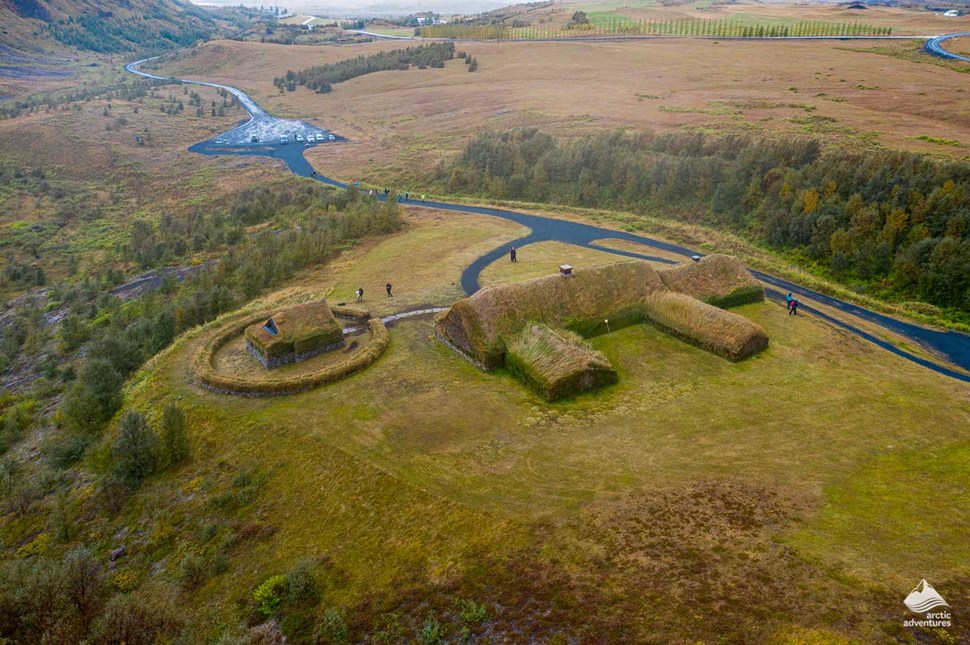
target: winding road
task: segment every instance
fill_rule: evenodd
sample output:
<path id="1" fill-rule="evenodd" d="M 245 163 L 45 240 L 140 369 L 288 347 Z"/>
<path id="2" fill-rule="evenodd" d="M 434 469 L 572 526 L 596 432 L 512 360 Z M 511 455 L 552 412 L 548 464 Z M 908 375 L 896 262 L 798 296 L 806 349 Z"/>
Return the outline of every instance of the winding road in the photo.
<path id="1" fill-rule="evenodd" d="M 933 329 L 894 318 L 818 292 L 769 274 L 751 271 L 765 285 L 767 297 L 780 301 L 790 292 L 839 311 L 841 317 L 833 316 L 811 305 L 802 304 L 799 310 L 825 320 L 899 356 L 946 376 L 970 383 L 970 335 L 954 331 Z M 537 242 L 557 241 L 628 257 L 674 264 L 669 258 L 606 247 L 598 243 L 606 239 L 630 242 L 687 258 L 701 254 L 688 248 L 628 232 L 497 208 L 410 199 L 401 202 L 411 206 L 496 217 L 515 222 L 530 229 L 529 234 L 484 254 L 465 269 L 461 277 L 462 288 L 468 295 L 478 291 L 480 274 L 486 266 L 505 255 L 509 246 L 520 247 Z M 304 157 L 304 146 L 262 143 L 250 144 L 248 138 L 238 144 L 225 145 L 227 133 L 189 147 L 189 151 L 207 155 L 232 155 L 263 156 L 282 160 L 294 174 L 308 178 L 314 169 Z M 843 317 L 854 318 L 899 335 L 960 368 L 955 369 L 905 350 L 846 321 Z M 229 132 L 234 132 L 257 120 L 282 123 L 281 127 L 291 127 L 292 121 L 277 119 L 261 108 L 253 99 L 237 88 L 210 82 L 184 80 L 180 82 L 224 89 L 233 94 L 250 115 L 250 120 Z M 150 58 L 126 65 L 126 71 L 153 79 L 169 81 L 173 79 L 140 71 L 137 67 Z M 316 173 L 316 180 L 344 189 L 348 184 Z M 966 33 L 937 37 L 940 41 Z"/>

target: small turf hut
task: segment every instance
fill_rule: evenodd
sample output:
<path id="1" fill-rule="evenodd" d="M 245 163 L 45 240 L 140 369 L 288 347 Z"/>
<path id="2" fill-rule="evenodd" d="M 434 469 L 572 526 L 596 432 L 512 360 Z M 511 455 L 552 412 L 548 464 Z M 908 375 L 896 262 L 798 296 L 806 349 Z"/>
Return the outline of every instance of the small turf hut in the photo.
<path id="1" fill-rule="evenodd" d="M 265 368 L 270 369 L 290 363 L 303 361 L 319 354 L 339 348 L 343 345 L 343 331 L 324 299 L 294 306 L 277 313 L 265 321 L 251 325 L 245 330 L 246 348 Z"/>
<path id="2" fill-rule="evenodd" d="M 717 307 L 730 307 L 764 300 L 764 288 L 741 263 L 736 257 L 720 254 L 713 254 L 704 257 L 695 262 L 688 262 L 661 269 L 658 273 L 665 286 L 671 290 L 682 293 Z"/>
<path id="3" fill-rule="evenodd" d="M 509 372 L 549 401 L 561 399 L 617 382 L 617 373 L 603 353 L 591 349 L 578 334 L 562 330 L 553 330 L 543 325 L 535 324 L 527 326 L 508 343 L 505 364 Z"/>
<path id="4" fill-rule="evenodd" d="M 644 321 L 644 305 L 649 295 L 666 290 L 657 271 L 645 261 L 635 260 L 574 270 L 571 276 L 553 275 L 521 282 L 488 287 L 467 298 L 458 301 L 437 317 L 435 328 L 437 336 L 483 369 L 495 369 L 503 364 L 507 340 L 522 330 L 529 322 L 542 322 L 552 327 L 565 328 L 586 337 L 608 331 L 603 321 L 608 318 L 610 330 Z"/>

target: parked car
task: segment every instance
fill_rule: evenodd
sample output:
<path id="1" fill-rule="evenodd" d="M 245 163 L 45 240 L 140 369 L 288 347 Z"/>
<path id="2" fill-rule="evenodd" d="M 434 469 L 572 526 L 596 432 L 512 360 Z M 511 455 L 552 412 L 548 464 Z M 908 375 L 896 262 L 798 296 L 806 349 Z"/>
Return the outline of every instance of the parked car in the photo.
<path id="1" fill-rule="evenodd" d="M 315 136 L 315 140 L 318 142 L 321 142 L 325 140 L 323 133 L 318 132 Z"/>
<path id="2" fill-rule="evenodd" d="M 220 145 L 226 144 L 226 140 L 224 139 L 216 139 L 215 142 L 215 144 Z"/>
<path id="3" fill-rule="evenodd" d="M 331 134 L 329 135 L 328 136 L 328 140 L 331 141 L 335 141 L 335 136 Z"/>
<path id="4" fill-rule="evenodd" d="M 299 142 L 303 142 L 304 140 L 303 134 L 299 133 L 297 134 L 296 135 L 296 141 Z"/>
<path id="5" fill-rule="evenodd" d="M 286 144 L 288 143 L 288 139 L 287 135 L 281 135 L 280 139 L 280 143 L 282 144 Z"/>

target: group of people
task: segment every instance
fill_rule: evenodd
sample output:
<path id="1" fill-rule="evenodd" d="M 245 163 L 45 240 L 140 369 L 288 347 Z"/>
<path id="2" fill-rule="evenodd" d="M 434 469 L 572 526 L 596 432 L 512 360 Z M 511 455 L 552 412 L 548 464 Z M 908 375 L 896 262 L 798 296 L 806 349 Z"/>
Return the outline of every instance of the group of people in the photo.
<path id="1" fill-rule="evenodd" d="M 398 202 L 399 203 L 406 201 L 410 201 L 410 193 L 406 191 L 403 195 L 399 193 L 395 196 Z M 424 203 L 426 202 L 426 194 L 421 194 L 420 199 L 421 202 Z M 385 196 L 387 196 L 387 189 L 385 189 Z"/>
<path id="2" fill-rule="evenodd" d="M 357 303 L 362 303 L 364 295 L 364 291 L 362 287 L 359 287 L 356 292 Z M 385 286 L 387 297 L 389 298 L 393 297 L 392 290 L 393 286 L 389 281 Z"/>

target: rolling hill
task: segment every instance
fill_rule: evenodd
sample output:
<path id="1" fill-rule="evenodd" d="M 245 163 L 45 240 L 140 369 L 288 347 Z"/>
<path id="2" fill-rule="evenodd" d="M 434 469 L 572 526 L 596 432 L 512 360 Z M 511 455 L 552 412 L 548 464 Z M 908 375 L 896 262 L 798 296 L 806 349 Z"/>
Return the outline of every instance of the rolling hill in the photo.
<path id="1" fill-rule="evenodd" d="M 206 10 L 180 0 L 84 0 L 80 2 L 65 0 L 1 0 L 0 5 L 0 44 L 22 52 L 50 52 L 75 49 L 102 53 L 153 52 L 187 45 L 199 40 L 208 39 L 217 28 L 217 22 Z"/>

